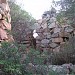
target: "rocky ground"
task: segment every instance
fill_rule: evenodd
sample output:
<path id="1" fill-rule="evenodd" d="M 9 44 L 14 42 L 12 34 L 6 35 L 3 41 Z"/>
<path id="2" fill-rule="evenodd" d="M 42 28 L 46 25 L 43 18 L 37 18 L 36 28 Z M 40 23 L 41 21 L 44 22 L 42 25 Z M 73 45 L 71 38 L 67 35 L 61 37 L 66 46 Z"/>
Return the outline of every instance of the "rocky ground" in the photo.
<path id="1" fill-rule="evenodd" d="M 42 65 L 37 65 L 35 66 L 30 63 L 29 64 L 26 68 L 27 71 L 30 71 L 34 73 L 37 75 L 38 74 L 41 75 L 75 75 L 75 65 L 74 65 L 70 63 L 70 64 L 56 65 L 50 65 L 46 66 Z M 36 73 L 37 73 L 37 74 L 36 74 Z"/>

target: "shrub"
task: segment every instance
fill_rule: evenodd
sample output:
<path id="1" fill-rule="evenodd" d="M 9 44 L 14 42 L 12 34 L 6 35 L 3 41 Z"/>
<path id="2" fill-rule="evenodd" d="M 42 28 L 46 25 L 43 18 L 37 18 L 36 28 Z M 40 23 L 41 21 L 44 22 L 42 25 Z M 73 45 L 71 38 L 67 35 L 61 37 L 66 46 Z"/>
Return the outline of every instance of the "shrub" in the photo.
<path id="1" fill-rule="evenodd" d="M 4 74 L 8 74 L 9 73 L 11 75 L 11 74 L 15 74 L 16 72 L 16 75 L 17 75 L 21 74 L 20 69 L 21 64 L 20 63 L 20 54 L 18 50 L 18 46 L 17 48 L 13 43 L 3 42 L 1 43 L 2 45 L 0 49 L 0 65 L 1 65 L 5 66 L 0 69 L 4 72 L 6 73 Z"/>

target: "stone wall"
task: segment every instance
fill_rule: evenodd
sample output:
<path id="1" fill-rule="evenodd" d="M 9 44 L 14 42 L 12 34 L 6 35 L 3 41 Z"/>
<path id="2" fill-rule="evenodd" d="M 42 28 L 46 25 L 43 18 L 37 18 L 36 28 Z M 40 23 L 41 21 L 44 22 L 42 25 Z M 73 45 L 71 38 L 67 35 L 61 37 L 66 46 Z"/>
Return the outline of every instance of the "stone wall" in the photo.
<path id="1" fill-rule="evenodd" d="M 7 0 L 0 0 L 0 42 L 3 41 L 13 41 L 13 39 L 12 35 L 9 34 L 9 31 L 11 31 L 11 21 L 10 10 Z"/>
<path id="2" fill-rule="evenodd" d="M 38 35 L 36 38 L 36 48 L 42 50 L 48 50 L 56 52 L 59 52 L 61 47 L 64 43 L 68 41 L 70 36 L 73 36 L 73 31 L 74 31 L 72 27 L 69 25 L 67 25 L 66 21 L 63 25 L 59 25 L 57 21 L 56 20 L 56 12 L 52 10 L 50 11 L 48 11 L 43 14 L 42 19 L 39 20 L 34 24 L 37 25 L 36 32 Z"/>

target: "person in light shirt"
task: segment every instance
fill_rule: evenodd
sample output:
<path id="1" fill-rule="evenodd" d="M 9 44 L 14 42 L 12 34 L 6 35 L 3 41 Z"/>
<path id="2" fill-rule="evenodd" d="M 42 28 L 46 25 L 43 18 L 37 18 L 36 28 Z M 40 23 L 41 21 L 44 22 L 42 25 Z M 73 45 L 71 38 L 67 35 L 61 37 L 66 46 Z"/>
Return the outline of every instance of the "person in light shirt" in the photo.
<path id="1" fill-rule="evenodd" d="M 33 32 L 33 40 L 32 44 L 33 42 L 33 46 L 36 50 L 36 37 L 39 35 L 35 32 L 37 31 L 35 29 Z"/>
<path id="2" fill-rule="evenodd" d="M 36 32 L 36 30 L 34 30 L 33 32 L 33 36 L 35 39 L 38 35 Z"/>

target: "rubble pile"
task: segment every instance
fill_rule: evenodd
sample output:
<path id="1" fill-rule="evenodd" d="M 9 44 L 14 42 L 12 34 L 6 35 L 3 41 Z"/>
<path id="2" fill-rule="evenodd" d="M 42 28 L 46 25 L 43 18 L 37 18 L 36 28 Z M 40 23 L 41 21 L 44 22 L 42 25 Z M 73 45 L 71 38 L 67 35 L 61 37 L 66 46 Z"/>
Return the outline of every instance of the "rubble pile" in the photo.
<path id="1" fill-rule="evenodd" d="M 59 52 L 62 44 L 63 44 L 70 39 L 69 38 L 70 35 L 73 36 L 73 31 L 74 31 L 72 27 L 69 25 L 66 24 L 68 23 L 64 23 L 64 25 L 59 25 L 56 19 L 56 11 L 53 7 L 53 9 L 50 10 L 52 11 L 47 11 L 43 14 L 42 19 L 39 20 L 34 24 L 38 26 L 36 26 L 37 28 L 36 27 L 36 32 L 38 35 L 36 38 L 36 48 L 42 50 L 48 50 L 56 52 Z"/>
<path id="2" fill-rule="evenodd" d="M 0 42 L 5 41 L 13 41 L 13 39 L 12 35 L 9 34 L 9 31 L 11 31 L 11 21 L 10 10 L 7 0 L 0 0 Z"/>

